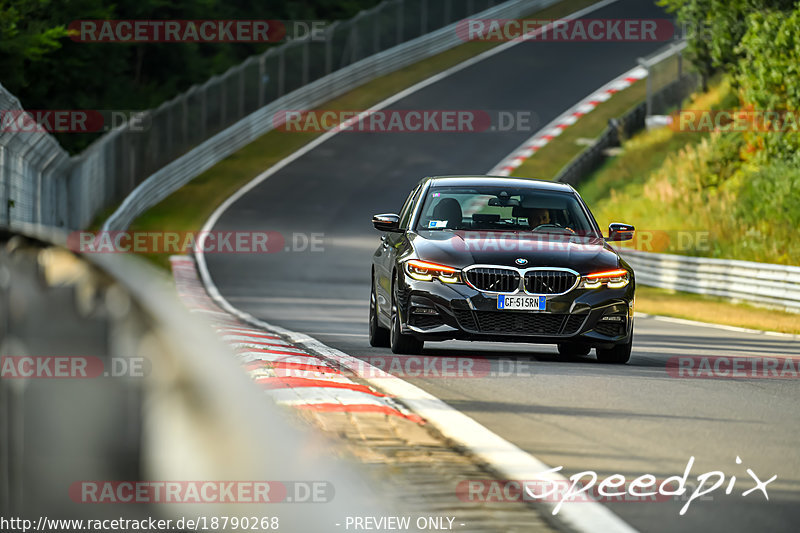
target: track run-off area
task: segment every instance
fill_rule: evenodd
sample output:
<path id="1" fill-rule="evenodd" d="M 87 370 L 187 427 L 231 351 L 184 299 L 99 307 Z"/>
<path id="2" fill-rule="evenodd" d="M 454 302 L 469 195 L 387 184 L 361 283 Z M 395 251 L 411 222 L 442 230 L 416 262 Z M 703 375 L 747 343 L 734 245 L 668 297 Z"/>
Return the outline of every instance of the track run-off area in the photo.
<path id="1" fill-rule="evenodd" d="M 459 342 L 427 343 L 423 356 L 487 359 L 503 371 L 483 375 L 402 377 L 546 464 L 563 467 L 563 476 L 591 470 L 601 479 L 620 473 L 629 481 L 646 473 L 661 479 L 683 474 L 693 456 L 690 481 L 711 470 L 725 473 L 724 485 L 679 514 L 686 500 L 603 503 L 633 529 L 648 532 L 712 532 L 793 531 L 800 517 L 800 455 L 797 451 L 800 429 L 798 375 L 733 378 L 678 371 L 676 358 L 693 357 L 710 365 L 720 356 L 732 367 L 735 359 L 753 358 L 800 359 L 800 341 L 794 337 L 768 335 L 657 317 L 637 316 L 631 362 L 623 366 L 600 365 L 592 355 L 570 359 L 558 358 L 555 346 Z M 289 244 L 319 236 L 318 245 L 284 253 L 258 254 L 209 254 L 204 257 L 209 282 L 230 305 L 268 323 L 308 335 L 334 349 L 373 362 L 392 357 L 390 350 L 370 347 L 366 339 L 371 255 L 381 240 L 369 221 L 373 213 L 398 212 L 411 187 L 423 176 L 486 173 L 533 134 L 529 131 L 509 131 L 426 133 L 342 132 L 315 143 L 276 169 L 271 169 L 222 206 L 205 230 L 267 230 L 281 233 Z M 530 42 L 504 48 L 392 101 L 386 109 L 419 110 L 469 109 L 531 111 L 538 130 L 593 91 L 637 65 L 635 61 L 664 45 L 658 42 Z M 608 19 L 666 17 L 661 9 L 646 1 L 618 0 L 587 11 L 585 17 Z M 769 500 L 758 489 L 742 496 L 756 484 L 747 468 L 763 481 L 778 476 L 765 487 Z M 732 475 L 737 477 L 730 494 L 724 493 Z"/>

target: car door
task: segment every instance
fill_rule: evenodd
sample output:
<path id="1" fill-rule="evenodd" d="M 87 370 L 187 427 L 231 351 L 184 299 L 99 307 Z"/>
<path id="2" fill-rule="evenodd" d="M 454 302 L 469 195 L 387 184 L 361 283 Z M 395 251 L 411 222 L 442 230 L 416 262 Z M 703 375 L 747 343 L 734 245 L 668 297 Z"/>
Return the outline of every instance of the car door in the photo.
<path id="1" fill-rule="evenodd" d="M 374 256 L 376 292 L 379 313 L 389 320 L 391 312 L 391 293 L 392 275 L 398 252 L 403 246 L 411 218 L 422 187 L 421 183 L 408 196 L 400 212 L 400 227 L 404 232 L 385 232 L 382 236 L 380 245 Z"/>

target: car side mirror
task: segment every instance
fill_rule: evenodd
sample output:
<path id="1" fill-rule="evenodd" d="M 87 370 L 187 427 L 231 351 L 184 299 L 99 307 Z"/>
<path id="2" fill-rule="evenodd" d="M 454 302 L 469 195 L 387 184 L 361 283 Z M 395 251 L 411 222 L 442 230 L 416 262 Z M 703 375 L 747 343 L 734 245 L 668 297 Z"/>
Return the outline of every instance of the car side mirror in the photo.
<path id="1" fill-rule="evenodd" d="M 622 223 L 611 223 L 609 226 L 609 235 L 606 241 L 625 241 L 633 239 L 635 230 L 634 226 Z"/>
<path id="2" fill-rule="evenodd" d="M 386 232 L 401 232 L 399 225 L 400 219 L 397 214 L 377 214 L 372 216 L 372 222 L 375 229 Z"/>

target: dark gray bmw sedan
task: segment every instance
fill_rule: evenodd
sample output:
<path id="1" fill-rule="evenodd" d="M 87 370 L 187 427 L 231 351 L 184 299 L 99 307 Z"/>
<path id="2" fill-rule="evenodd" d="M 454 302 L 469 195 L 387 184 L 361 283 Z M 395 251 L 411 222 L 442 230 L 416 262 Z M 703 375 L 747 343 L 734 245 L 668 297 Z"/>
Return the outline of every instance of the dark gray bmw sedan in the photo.
<path id="1" fill-rule="evenodd" d="M 373 216 L 373 227 L 384 232 L 381 244 L 373 255 L 370 303 L 369 336 L 371 346 L 388 346 L 396 353 L 420 353 L 425 341 L 456 339 L 558 344 L 559 353 L 566 355 L 586 355 L 594 347 L 599 361 L 622 364 L 629 361 L 633 336 L 634 271 L 608 242 L 632 239 L 634 226 L 612 223 L 606 238 L 586 205 L 572 186 L 550 181 L 486 176 L 426 177 L 412 190 L 399 214 L 382 214 Z"/>

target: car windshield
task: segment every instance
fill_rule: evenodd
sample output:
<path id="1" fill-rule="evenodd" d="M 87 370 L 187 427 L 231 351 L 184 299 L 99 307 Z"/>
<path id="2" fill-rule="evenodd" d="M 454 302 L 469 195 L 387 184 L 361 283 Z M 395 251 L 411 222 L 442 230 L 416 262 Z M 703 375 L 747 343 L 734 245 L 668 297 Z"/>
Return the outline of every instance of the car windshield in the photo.
<path id="1" fill-rule="evenodd" d="M 427 193 L 416 227 L 417 231 L 456 230 L 489 231 L 510 231 L 589 236 L 594 237 L 599 236 L 575 195 L 566 192 L 546 191 L 530 187 L 479 186 L 470 187 L 455 186 L 432 186 Z"/>

